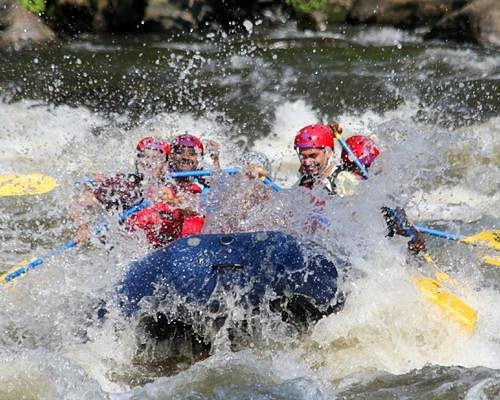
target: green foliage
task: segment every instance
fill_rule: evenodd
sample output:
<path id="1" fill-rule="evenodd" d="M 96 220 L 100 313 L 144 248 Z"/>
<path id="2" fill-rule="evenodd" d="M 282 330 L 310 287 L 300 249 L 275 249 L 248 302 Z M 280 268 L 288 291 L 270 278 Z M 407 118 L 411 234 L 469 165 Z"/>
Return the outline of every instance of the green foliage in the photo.
<path id="1" fill-rule="evenodd" d="M 45 0 L 19 0 L 21 5 L 27 10 L 33 13 L 40 13 L 45 11 Z"/>
<path id="2" fill-rule="evenodd" d="M 288 4 L 295 8 L 297 11 L 305 13 L 311 13 L 315 11 L 321 11 L 326 12 L 329 4 L 329 0 L 286 0 L 287 4 Z"/>

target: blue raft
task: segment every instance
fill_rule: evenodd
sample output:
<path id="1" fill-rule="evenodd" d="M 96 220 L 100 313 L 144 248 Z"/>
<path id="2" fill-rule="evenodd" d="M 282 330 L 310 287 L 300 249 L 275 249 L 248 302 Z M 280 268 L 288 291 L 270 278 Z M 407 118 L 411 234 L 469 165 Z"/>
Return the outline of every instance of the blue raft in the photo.
<path id="1" fill-rule="evenodd" d="M 303 330 L 323 316 L 332 312 L 340 306 L 337 300 L 337 271 L 332 261 L 313 244 L 306 245 L 289 235 L 274 231 L 262 232 L 223 234 L 205 234 L 179 239 L 167 247 L 155 251 L 131 265 L 119 290 L 122 309 L 127 316 L 144 315 L 141 300 L 160 302 L 173 295 L 189 308 L 196 310 L 198 315 L 218 315 L 218 319 L 225 317 L 217 314 L 228 292 L 242 296 L 239 302 L 254 313 L 264 306 L 280 314 L 283 320 L 296 326 Z M 148 333 L 162 340 L 163 333 L 168 336 L 169 329 L 165 329 L 165 324 L 176 323 L 175 316 L 166 318 L 150 315 Z M 183 320 L 181 324 L 194 325 L 189 321 Z M 151 323 L 159 325 L 151 327 Z"/>

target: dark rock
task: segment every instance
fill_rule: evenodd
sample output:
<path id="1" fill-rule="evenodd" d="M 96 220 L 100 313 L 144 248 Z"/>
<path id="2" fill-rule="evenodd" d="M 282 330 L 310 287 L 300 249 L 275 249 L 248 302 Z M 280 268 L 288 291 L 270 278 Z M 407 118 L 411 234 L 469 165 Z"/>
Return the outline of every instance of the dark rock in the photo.
<path id="1" fill-rule="evenodd" d="M 101 24 L 99 19 L 94 21 L 94 26 L 98 27 L 101 25 L 104 29 L 100 30 L 107 30 L 115 32 L 130 32 L 136 30 L 141 30 L 141 26 L 144 20 L 146 6 L 153 1 L 141 0 L 101 0 L 98 10 L 98 18 L 102 18 L 103 23 Z"/>
<path id="2" fill-rule="evenodd" d="M 353 4 L 348 14 L 347 21 L 351 23 L 376 24 L 393 26 L 401 28 L 407 28 L 412 29 L 423 26 L 429 26 L 438 21 L 446 15 L 464 6 L 468 0 L 442 0 L 438 1 L 434 0 L 354 0 Z"/>
<path id="3" fill-rule="evenodd" d="M 93 31 L 96 25 L 95 19 L 97 15 L 98 7 L 101 1 L 95 0 L 47 0 L 46 7 L 46 19 L 48 23 L 54 30 L 74 34 Z"/>
<path id="4" fill-rule="evenodd" d="M 0 49 L 7 48 L 19 49 L 25 46 L 35 44 L 41 44 L 49 42 L 55 39 L 55 33 L 48 27 L 44 23 L 39 17 L 29 12 L 15 3 L 11 4 L 4 2 L 0 7 L 0 29 L 4 29 L 0 33 Z"/>
<path id="5" fill-rule="evenodd" d="M 470 42 L 483 45 L 489 45 L 500 46 L 500 1 L 496 0 L 475 0 L 458 11 L 446 16 L 435 25 L 425 37 L 427 39 L 438 39 Z"/>

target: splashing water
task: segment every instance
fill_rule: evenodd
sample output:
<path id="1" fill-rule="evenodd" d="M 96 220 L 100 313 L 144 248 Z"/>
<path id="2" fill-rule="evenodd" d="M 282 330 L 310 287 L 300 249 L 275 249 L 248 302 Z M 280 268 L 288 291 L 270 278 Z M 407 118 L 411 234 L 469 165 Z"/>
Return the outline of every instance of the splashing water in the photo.
<path id="1" fill-rule="evenodd" d="M 296 181 L 298 165 L 292 146 L 294 133 L 308 123 L 336 118 L 343 123 L 347 135 L 361 132 L 371 136 L 382 151 L 369 180 L 358 185 L 355 196 L 328 198 L 325 213 L 331 224 L 315 232 L 308 232 L 310 193 L 294 189 L 275 194 L 243 175 L 214 186 L 211 199 L 214 210 L 207 220 L 207 231 L 277 229 L 318 242 L 338 258 L 338 265 L 349 264 L 349 271 L 342 271 L 341 289 L 349 294 L 343 311 L 324 318 L 305 336 L 288 330 L 272 314 L 264 315 L 259 340 L 243 340 L 242 351 L 231 351 L 227 326 L 216 333 L 215 343 L 204 360 L 182 359 L 168 365 L 162 357 L 173 350 L 141 339 L 137 334 L 137 321 L 128 321 L 119 311 L 115 290 L 130 263 L 148 253 L 143 242 L 123 232 L 118 224 L 111 224 L 108 236 L 113 249 L 99 245 L 66 252 L 0 290 L 0 393 L 2 398 L 231 398 L 257 397 L 320 399 L 341 395 L 348 399 L 381 391 L 400 398 L 413 389 L 414 398 L 452 392 L 457 387 L 470 398 L 496 398 L 500 365 L 498 271 L 480 264 L 481 249 L 429 238 L 428 247 L 442 269 L 461 282 L 454 290 L 480 314 L 476 332 L 470 338 L 422 298 L 411 278 L 420 273 L 431 275 L 429 267 L 407 257 L 404 238 L 385 239 L 385 224 L 378 211 L 382 205 L 404 205 L 412 220 L 466 235 L 498 226 L 499 213 L 498 181 L 500 153 L 498 138 L 498 57 L 485 50 L 437 47 L 425 48 L 414 38 L 383 29 L 377 36 L 352 32 L 347 37 L 337 33 L 334 39 L 375 44 L 376 55 L 369 46 L 356 50 L 330 47 L 331 36 L 300 37 L 277 31 L 275 39 L 251 38 L 241 44 L 235 41 L 220 49 L 212 43 L 152 43 L 146 49 L 139 43 L 78 43 L 39 54 L 39 73 L 58 50 L 83 60 L 82 64 L 59 65 L 60 92 L 70 85 L 64 76 L 88 65 L 89 52 L 97 53 L 95 80 L 108 90 L 115 70 L 130 80 L 119 91 L 129 109 L 119 101 L 95 107 L 101 100 L 83 82 L 74 100 L 69 89 L 67 100 L 55 106 L 43 85 L 25 85 L 4 65 L 3 89 L 0 166 L 3 174 L 37 172 L 55 177 L 62 186 L 44 196 L 0 199 L 1 269 L 7 270 L 25 257 L 41 255 L 70 238 L 73 231 L 65 210 L 75 189 L 72 182 L 93 172 L 132 171 L 135 141 L 151 133 L 165 138 L 185 131 L 221 141 L 223 165 L 234 165 L 244 150 L 260 150 L 272 160 L 275 180 L 288 189 Z M 109 314 L 104 322 L 95 316 L 104 300 Z M 235 311 L 234 321 L 245 319 L 227 298 L 227 308 Z M 135 64 L 123 66 L 114 56 L 118 53 Z M 446 381 L 450 388 L 436 388 L 436 376 Z M 138 52 L 150 52 L 152 63 L 136 56 Z M 116 68 L 104 68 L 106 54 Z M 450 88 L 458 98 L 442 95 Z M 20 67 L 10 58 L 13 70 Z"/>

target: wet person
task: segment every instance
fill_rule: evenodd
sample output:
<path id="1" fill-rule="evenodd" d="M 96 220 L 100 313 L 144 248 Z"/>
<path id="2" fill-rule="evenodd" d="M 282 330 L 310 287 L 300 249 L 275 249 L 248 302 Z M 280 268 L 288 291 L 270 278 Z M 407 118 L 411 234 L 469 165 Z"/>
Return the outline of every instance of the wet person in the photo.
<path id="1" fill-rule="evenodd" d="M 82 192 L 74 197 L 74 201 L 68 208 L 69 213 L 76 225 L 75 240 L 80 243 L 89 242 L 91 235 L 91 229 L 85 219 L 85 210 L 97 206 L 105 209 L 108 213 L 119 214 L 147 201 L 149 205 L 131 214 L 123 223 L 129 232 L 142 231 L 152 247 L 161 247 L 186 233 L 184 228 L 186 217 L 190 217 L 195 214 L 189 207 L 185 207 L 167 180 L 169 157 L 171 153 L 169 144 L 164 140 L 152 137 L 145 137 L 138 142 L 136 148 L 135 172 L 127 174 L 116 174 L 111 176 L 95 175 L 93 179 L 86 183 Z"/>
<path id="2" fill-rule="evenodd" d="M 328 194 L 335 195 L 335 185 L 334 142 L 334 133 L 333 129 L 339 130 L 342 128 L 338 124 L 330 126 L 322 124 L 313 124 L 305 127 L 300 130 L 295 137 L 294 142 L 294 148 L 296 151 L 300 162 L 299 175 L 300 177 L 297 185 L 311 189 L 318 186 L 324 188 Z"/>
<path id="3" fill-rule="evenodd" d="M 347 151 L 343 147 L 341 154 L 341 163 L 336 168 L 332 175 L 336 194 L 342 196 L 346 196 L 354 194 L 359 183 L 365 179 L 356 164 Z M 377 157 L 379 156 L 380 152 L 372 139 L 367 136 L 361 135 L 354 135 L 345 140 L 347 145 L 358 160 L 365 168 L 368 171 Z"/>
<path id="4" fill-rule="evenodd" d="M 195 171 L 200 170 L 201 160 L 205 153 L 205 147 L 200 139 L 193 135 L 187 134 L 183 134 L 175 137 L 171 143 L 172 153 L 169 162 L 169 170 L 172 172 L 178 172 Z M 192 193 L 200 193 L 205 189 L 209 188 L 208 180 L 202 177 L 194 177 L 175 178 L 175 183 L 179 189 Z M 212 160 L 214 169 L 220 169 L 219 152 L 220 145 L 211 139 L 207 143 L 207 149 Z"/>
<path id="5" fill-rule="evenodd" d="M 220 145 L 216 142 L 208 139 L 206 148 L 201 140 L 196 136 L 189 134 L 182 134 L 175 137 L 171 143 L 172 153 L 169 162 L 169 172 L 180 172 L 197 171 L 201 169 L 201 162 L 207 151 L 212 161 L 214 169 L 220 169 L 219 151 Z M 205 216 L 201 204 L 202 199 L 200 195 L 206 196 L 210 188 L 209 180 L 205 177 L 189 176 L 188 177 L 176 178 L 171 179 L 169 187 L 172 189 L 172 195 L 188 205 L 191 214 L 186 216 L 183 226 L 183 230 L 182 235 L 198 234 L 202 231 L 205 221 Z"/>

